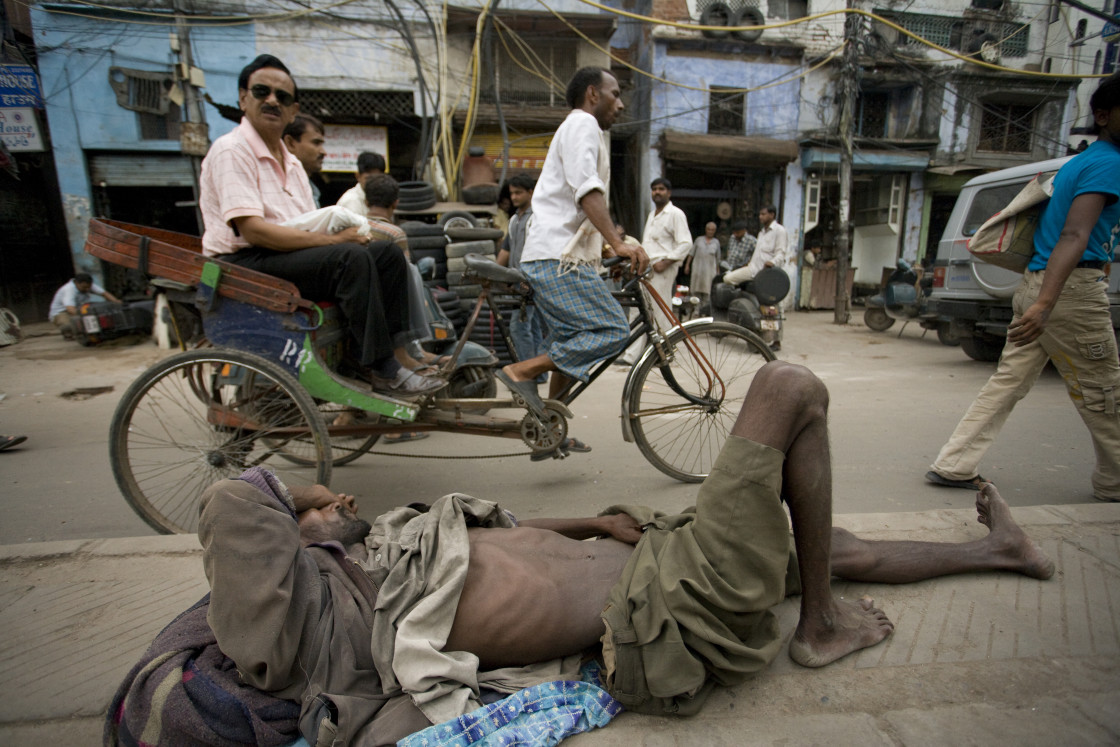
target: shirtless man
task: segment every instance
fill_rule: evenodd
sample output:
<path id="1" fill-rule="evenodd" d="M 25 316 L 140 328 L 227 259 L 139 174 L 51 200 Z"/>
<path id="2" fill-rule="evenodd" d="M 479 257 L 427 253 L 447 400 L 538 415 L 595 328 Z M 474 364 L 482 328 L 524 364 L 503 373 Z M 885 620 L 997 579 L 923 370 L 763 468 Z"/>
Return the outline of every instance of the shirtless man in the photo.
<path id="1" fill-rule="evenodd" d="M 719 461 L 699 492 L 695 511 L 658 518 L 635 506 L 587 519 L 526 519 L 514 528 L 468 528 L 469 560 L 449 631 L 433 645 L 444 652 L 468 652 L 478 657 L 479 670 L 530 664 L 581 652 L 602 642 L 608 673 L 607 689 L 631 711 L 695 713 L 712 682 L 735 684 L 766 667 L 780 649 L 781 633 L 770 609 L 790 593 L 802 593 L 800 619 L 789 649 L 792 659 L 805 666 L 821 666 L 887 638 L 894 626 L 869 600 L 847 601 L 834 597 L 829 587 L 832 576 L 870 583 L 905 583 L 948 574 L 999 569 L 1046 580 L 1055 566 L 1013 521 L 1007 505 L 990 484 L 977 497 L 978 520 L 991 530 L 985 539 L 960 544 L 899 541 L 869 542 L 831 526 L 831 473 L 826 421 L 828 398 L 824 385 L 805 368 L 779 361 L 767 364 L 757 374 Z M 405 696 L 382 707 L 381 680 L 370 676 L 369 644 L 381 601 L 391 594 L 392 569 L 364 576 L 354 563 L 366 560 L 370 523 L 358 518 L 355 500 L 318 486 L 293 490 L 287 508 L 243 481 L 219 482 L 204 495 L 200 534 L 212 597 L 209 620 L 221 646 L 250 684 L 304 701 L 303 732 L 313 734 L 323 697 L 345 705 L 334 720 L 339 736 L 353 741 L 370 732 L 396 738 L 428 724 Z M 784 501 L 790 510 L 797 556 L 793 563 Z"/>

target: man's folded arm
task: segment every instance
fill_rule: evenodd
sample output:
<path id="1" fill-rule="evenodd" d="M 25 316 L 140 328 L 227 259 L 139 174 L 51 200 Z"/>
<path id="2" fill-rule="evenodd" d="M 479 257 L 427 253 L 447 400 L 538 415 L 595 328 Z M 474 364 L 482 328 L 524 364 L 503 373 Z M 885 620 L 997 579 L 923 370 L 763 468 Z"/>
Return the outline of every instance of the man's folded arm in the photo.
<path id="1" fill-rule="evenodd" d="M 242 480 L 224 480 L 210 487 L 201 497 L 199 537 L 204 553 L 204 569 L 211 588 L 211 601 L 208 619 L 222 651 L 234 661 L 247 681 L 256 687 L 298 698 L 299 684 L 290 694 L 283 691 L 304 678 L 298 672 L 301 642 L 311 641 L 322 609 L 322 584 L 315 562 L 302 550 L 296 518 L 283 502 Z"/>

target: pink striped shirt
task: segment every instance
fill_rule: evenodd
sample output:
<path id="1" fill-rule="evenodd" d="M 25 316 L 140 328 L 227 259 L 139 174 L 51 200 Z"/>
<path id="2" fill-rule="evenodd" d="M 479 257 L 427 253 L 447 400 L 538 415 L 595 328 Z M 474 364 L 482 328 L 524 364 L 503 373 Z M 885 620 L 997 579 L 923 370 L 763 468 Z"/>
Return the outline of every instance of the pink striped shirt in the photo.
<path id="1" fill-rule="evenodd" d="M 202 164 L 200 187 L 200 205 L 205 228 L 202 239 L 204 255 L 211 256 L 234 253 L 250 244 L 232 230 L 232 218 L 255 216 L 264 218 L 267 222 L 279 224 L 315 209 L 309 180 L 300 162 L 283 145 L 284 169 L 272 155 L 263 140 L 247 118 L 243 118 L 238 127 L 214 142 Z"/>

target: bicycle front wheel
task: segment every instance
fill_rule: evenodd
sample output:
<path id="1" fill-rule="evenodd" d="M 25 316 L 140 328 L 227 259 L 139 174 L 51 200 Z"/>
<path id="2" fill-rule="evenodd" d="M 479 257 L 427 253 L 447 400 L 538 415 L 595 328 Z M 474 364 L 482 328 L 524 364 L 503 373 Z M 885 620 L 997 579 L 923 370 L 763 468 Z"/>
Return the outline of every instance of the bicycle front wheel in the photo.
<path id="1" fill-rule="evenodd" d="M 679 329 L 669 334 L 667 343 L 675 349 L 674 359 L 666 367 L 680 390 L 692 396 L 706 400 L 709 404 L 697 404 L 686 399 L 671 386 L 656 353 L 643 361 L 625 395 L 636 443 L 647 460 L 663 473 L 683 482 L 701 482 L 707 477 L 730 432 L 756 372 L 775 357 L 769 346 L 757 335 L 739 326 L 723 322 L 710 322 L 688 327 L 688 332 L 700 352 L 718 375 L 718 381 L 712 382 L 693 351 L 685 343 L 684 333 Z"/>
<path id="2" fill-rule="evenodd" d="M 294 485 L 329 484 L 331 472 L 330 443 L 327 430 L 313 400 L 291 375 L 265 359 L 241 352 L 214 348 L 177 354 L 153 366 L 128 388 L 116 410 L 110 429 L 110 457 L 114 476 L 124 496 L 144 521 L 161 533 L 192 533 L 198 530 L 198 497 L 216 480 L 237 477 L 243 470 L 267 461 L 283 482 Z M 272 457 L 297 455 L 307 467 L 293 466 Z"/>

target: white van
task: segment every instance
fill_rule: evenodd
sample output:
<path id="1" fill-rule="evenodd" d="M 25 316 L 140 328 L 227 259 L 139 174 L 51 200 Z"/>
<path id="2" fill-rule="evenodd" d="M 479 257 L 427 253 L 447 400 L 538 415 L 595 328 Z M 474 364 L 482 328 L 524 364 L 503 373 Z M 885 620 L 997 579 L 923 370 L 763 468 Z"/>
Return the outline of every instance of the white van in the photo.
<path id="1" fill-rule="evenodd" d="M 967 242 L 985 220 L 1007 205 L 1026 183 L 1039 173 L 1056 171 L 1072 157 L 1064 157 L 1010 168 L 975 177 L 966 183 L 957 199 L 939 244 L 934 269 L 934 279 L 930 299 L 930 311 L 950 319 L 953 332 L 959 337 L 962 350 L 974 360 L 997 361 L 1001 353 L 1012 316 L 1011 299 L 1022 278 L 1020 274 L 988 264 L 973 257 L 967 250 Z M 1120 263 L 1113 263 L 1109 280 L 1109 291 L 1114 329 L 1120 329 Z"/>

